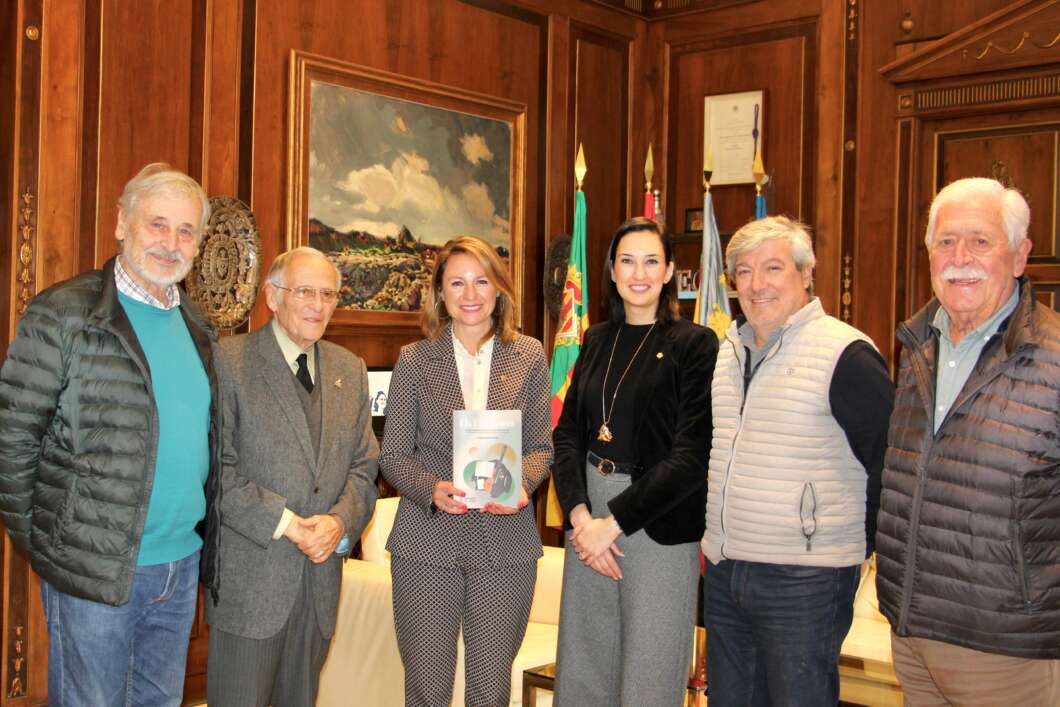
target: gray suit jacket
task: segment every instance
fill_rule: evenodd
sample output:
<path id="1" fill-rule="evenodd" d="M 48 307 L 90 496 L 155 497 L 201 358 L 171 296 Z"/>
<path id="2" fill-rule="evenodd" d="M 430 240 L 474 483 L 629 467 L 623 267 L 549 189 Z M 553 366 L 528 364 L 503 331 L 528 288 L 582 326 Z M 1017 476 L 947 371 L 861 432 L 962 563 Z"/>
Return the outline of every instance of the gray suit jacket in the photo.
<path id="1" fill-rule="evenodd" d="M 394 371 L 387 400 L 387 417 L 380 466 L 386 479 L 403 495 L 387 547 L 393 554 L 434 566 L 456 567 L 458 552 L 463 566 L 501 567 L 532 562 L 543 553 L 532 503 L 513 515 L 494 515 L 474 510 L 460 516 L 431 510 L 433 486 L 440 480 L 452 480 L 452 411 L 465 408 L 449 329 L 433 341 L 425 339 L 403 347 Z M 491 362 L 487 408 L 522 410 L 523 484 L 529 495 L 548 476 L 552 458 L 548 371 L 540 341 L 521 335 L 509 345 L 496 339 Z M 460 547 L 460 542 L 471 542 L 473 548 Z"/>
<path id="2" fill-rule="evenodd" d="M 359 536 L 375 508 L 378 447 L 372 430 L 364 362 L 344 348 L 320 340 L 317 351 L 318 384 L 322 398 L 322 436 L 317 457 L 296 387 L 298 383 L 284 359 L 269 324 L 250 334 L 224 338 L 218 346 L 222 396 L 222 523 L 220 545 L 221 602 L 216 606 L 207 601 L 207 623 L 226 632 L 258 640 L 274 635 L 284 626 L 302 583 L 304 572 L 309 572 L 318 623 L 325 638 L 333 635 L 343 560 L 336 555 L 320 565 L 314 564 L 287 538 L 271 539 L 286 506 L 301 517 L 333 513 L 341 518 L 352 541 Z"/>

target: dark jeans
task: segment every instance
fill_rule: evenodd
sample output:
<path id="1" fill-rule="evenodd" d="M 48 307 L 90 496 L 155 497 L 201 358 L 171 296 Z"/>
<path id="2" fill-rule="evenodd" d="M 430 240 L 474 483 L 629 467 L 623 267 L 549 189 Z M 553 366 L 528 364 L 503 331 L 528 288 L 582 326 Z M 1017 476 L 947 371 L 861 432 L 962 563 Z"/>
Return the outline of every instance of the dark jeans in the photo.
<path id="1" fill-rule="evenodd" d="M 129 602 L 117 607 L 76 597 L 59 591 L 41 581 L 42 598 L 49 628 L 49 704 L 64 707 L 97 707 L 126 705 L 177 706 L 181 705 L 190 631 L 195 616 L 200 550 L 177 562 L 136 567 Z"/>
<path id="2" fill-rule="evenodd" d="M 704 586 L 704 615 L 708 644 L 708 688 L 711 707 L 812 706 L 837 705 L 839 692 L 838 659 L 840 648 L 852 622 L 853 606 L 861 566 L 837 568 L 784 565 L 726 560 L 717 565 L 707 562 Z"/>

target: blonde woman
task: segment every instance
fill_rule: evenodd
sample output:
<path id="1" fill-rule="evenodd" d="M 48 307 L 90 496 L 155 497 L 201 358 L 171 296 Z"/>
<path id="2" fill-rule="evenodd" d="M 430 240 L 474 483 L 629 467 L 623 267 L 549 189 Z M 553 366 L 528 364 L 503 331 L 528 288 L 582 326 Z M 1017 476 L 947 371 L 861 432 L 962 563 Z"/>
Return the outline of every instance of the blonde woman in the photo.
<path id="1" fill-rule="evenodd" d="M 536 576 L 536 563 L 542 552 L 530 495 L 547 476 L 552 457 L 550 432 L 548 371 L 540 342 L 519 334 L 515 328 L 513 290 L 510 272 L 490 245 L 472 236 L 450 240 L 439 253 L 423 310 L 424 339 L 402 348 L 392 379 L 380 465 L 383 475 L 403 496 L 387 546 L 392 555 L 393 603 L 399 649 L 405 667 L 405 705 L 443 707 L 450 703 L 456 663 L 457 636 L 464 629 L 467 705 L 501 705 L 509 702 L 511 666 L 525 633 Z M 491 503 L 480 510 L 469 510 L 452 481 L 452 421 L 454 410 L 522 410 L 522 495 L 515 508 Z"/>

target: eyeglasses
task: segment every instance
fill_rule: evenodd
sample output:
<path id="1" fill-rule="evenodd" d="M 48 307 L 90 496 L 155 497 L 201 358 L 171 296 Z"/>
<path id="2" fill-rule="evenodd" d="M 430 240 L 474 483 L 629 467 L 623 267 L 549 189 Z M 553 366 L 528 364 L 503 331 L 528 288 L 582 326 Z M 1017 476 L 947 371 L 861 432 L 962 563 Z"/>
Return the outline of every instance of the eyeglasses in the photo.
<path id="1" fill-rule="evenodd" d="M 323 302 L 329 304 L 333 303 L 337 301 L 338 293 L 336 290 L 328 288 L 318 288 L 307 286 L 303 286 L 292 288 L 269 283 L 279 289 L 291 292 L 295 299 L 302 301 L 314 301 L 318 295 Z"/>

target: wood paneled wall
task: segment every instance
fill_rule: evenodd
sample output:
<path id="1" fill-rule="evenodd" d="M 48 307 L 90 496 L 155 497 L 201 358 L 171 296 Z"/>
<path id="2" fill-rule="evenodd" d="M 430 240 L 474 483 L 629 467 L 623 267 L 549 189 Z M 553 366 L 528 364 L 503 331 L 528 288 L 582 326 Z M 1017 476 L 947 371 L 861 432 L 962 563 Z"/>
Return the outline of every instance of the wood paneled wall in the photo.
<path id="1" fill-rule="evenodd" d="M 915 268 L 898 251 L 898 220 L 916 224 L 924 194 L 897 190 L 923 168 L 897 158 L 923 141 L 922 126 L 899 120 L 897 88 L 878 69 L 1001 7 L 1010 0 L 970 0 L 942 11 L 935 0 L 771 0 L 712 4 L 713 9 L 676 14 L 653 21 L 588 0 L 320 0 L 301 2 L 259 0 L 14 0 L 0 5 L 0 220 L 7 230 L 0 242 L 0 277 L 7 296 L 0 298 L 0 352 L 5 350 L 25 298 L 114 254 L 115 201 L 125 181 L 146 162 L 166 160 L 200 179 L 210 194 L 238 195 L 255 209 L 262 234 L 265 264 L 289 245 L 286 229 L 288 74 L 291 51 L 305 51 L 526 105 L 524 301 L 524 330 L 549 342 L 553 331 L 539 296 L 543 254 L 550 237 L 571 231 L 576 146 L 586 145 L 590 317 L 602 316 L 603 252 L 617 223 L 640 212 L 646 146 L 654 145 L 656 177 L 671 230 L 683 230 L 684 210 L 701 204 L 702 111 L 705 94 L 765 89 L 764 159 L 773 181 L 769 210 L 797 215 L 813 225 L 818 258 L 817 289 L 829 312 L 848 315 L 891 358 L 894 325 L 912 305 L 906 286 Z M 5 589 L 0 664 L 0 704 L 37 704 L 45 698 L 46 643 L 35 578 L 5 537 L 0 565 Z M 388 366 L 415 332 L 366 327 L 328 333 L 376 366 Z M 721 230 L 730 232 L 751 217 L 753 186 L 733 186 L 714 190 Z M 199 643 L 190 656 L 189 698 L 201 693 L 204 651 Z M 1034 120 L 1050 127 L 1018 140 L 1054 141 L 1055 108 L 1041 106 Z M 1045 249 L 1056 230 L 1035 235 Z M 1057 190 L 1043 181 L 1038 200 Z M 260 307 L 252 317 L 255 327 L 267 318 Z"/>

